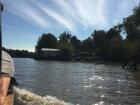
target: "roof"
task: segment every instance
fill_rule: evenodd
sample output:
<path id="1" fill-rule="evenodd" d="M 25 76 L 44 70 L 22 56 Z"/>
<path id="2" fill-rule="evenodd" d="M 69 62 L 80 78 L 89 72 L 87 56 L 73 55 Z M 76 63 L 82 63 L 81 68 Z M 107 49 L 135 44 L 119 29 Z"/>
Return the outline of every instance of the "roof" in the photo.
<path id="1" fill-rule="evenodd" d="M 59 51 L 59 49 L 47 48 L 42 48 L 42 51 Z"/>

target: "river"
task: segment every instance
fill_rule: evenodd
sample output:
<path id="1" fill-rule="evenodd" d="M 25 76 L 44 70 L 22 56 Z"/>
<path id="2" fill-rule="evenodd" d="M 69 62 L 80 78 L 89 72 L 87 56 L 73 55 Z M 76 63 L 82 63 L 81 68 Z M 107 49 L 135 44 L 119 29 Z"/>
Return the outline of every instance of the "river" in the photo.
<path id="1" fill-rule="evenodd" d="M 64 101 L 70 103 L 74 104 L 87 105 L 135 105 L 139 103 L 140 103 L 140 71 L 135 71 L 122 69 L 120 64 L 110 63 L 99 63 L 95 62 L 93 63 L 75 62 L 70 62 L 48 61 L 37 61 L 33 59 L 25 58 L 15 58 L 14 60 L 16 72 L 15 71 L 15 76 L 21 88 L 43 97 L 48 95 Z M 47 104 L 42 104 L 45 105 Z"/>

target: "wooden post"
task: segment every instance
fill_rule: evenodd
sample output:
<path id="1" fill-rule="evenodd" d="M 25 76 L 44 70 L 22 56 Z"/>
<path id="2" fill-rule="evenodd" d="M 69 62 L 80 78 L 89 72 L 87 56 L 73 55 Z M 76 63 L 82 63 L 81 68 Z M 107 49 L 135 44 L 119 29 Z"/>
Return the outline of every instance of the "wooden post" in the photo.
<path id="1" fill-rule="evenodd" d="M 2 14 L 3 6 L 1 0 L 0 1 L 0 10 L 1 8 L 0 13 L 0 76 L 1 78 L 2 65 Z"/>

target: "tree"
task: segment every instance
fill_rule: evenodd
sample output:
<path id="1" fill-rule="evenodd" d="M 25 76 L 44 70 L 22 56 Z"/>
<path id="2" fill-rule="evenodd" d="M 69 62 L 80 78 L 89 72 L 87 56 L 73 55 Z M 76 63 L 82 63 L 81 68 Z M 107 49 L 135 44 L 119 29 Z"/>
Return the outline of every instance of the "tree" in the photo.
<path id="1" fill-rule="evenodd" d="M 37 42 L 37 44 L 35 48 L 35 57 L 37 58 L 41 58 L 42 56 L 42 50 L 40 49 L 45 48 L 57 48 L 58 46 L 57 38 L 52 34 L 50 33 L 46 33 L 48 34 L 42 34 L 41 38 L 40 36 Z"/>
<path id="2" fill-rule="evenodd" d="M 140 23 L 140 3 L 139 6 L 136 7 L 133 12 L 134 14 L 134 21 L 137 27 Z"/>
<path id="3" fill-rule="evenodd" d="M 91 39 L 90 37 L 88 38 L 84 40 L 83 39 L 82 47 L 82 51 L 85 52 L 89 52 L 91 54 L 93 52 L 94 48 L 92 37 Z"/>
<path id="4" fill-rule="evenodd" d="M 124 44 L 122 38 L 120 34 L 121 33 L 121 29 L 122 25 L 121 24 L 117 24 L 119 25 L 115 26 L 112 28 L 107 32 L 106 32 L 103 30 L 95 30 L 94 33 L 92 33 L 93 40 L 94 46 L 95 51 L 96 55 L 100 56 L 107 60 L 115 60 L 113 61 L 118 60 L 116 61 L 122 60 L 124 52 L 123 54 L 123 52 Z"/>
<path id="5" fill-rule="evenodd" d="M 123 61 L 125 56 L 124 55 L 124 44 L 122 38 L 118 36 L 116 36 L 111 39 L 110 48 L 108 54 L 109 52 L 108 56 L 109 54 L 108 58 L 109 60 L 118 61 Z"/>
<path id="6" fill-rule="evenodd" d="M 71 45 L 68 43 L 65 43 L 61 44 L 59 48 L 60 50 L 60 59 L 63 60 L 68 60 L 72 59 L 72 55 L 73 51 Z"/>
<path id="7" fill-rule="evenodd" d="M 140 5 L 134 9 L 133 14 L 125 19 L 124 18 L 123 25 L 123 26 L 127 34 L 127 36 L 125 40 L 125 45 L 126 51 L 128 55 L 127 59 L 128 58 L 132 56 L 134 56 L 140 53 Z"/>
<path id="8" fill-rule="evenodd" d="M 57 48 L 57 39 L 53 34 L 49 33 L 47 34 L 43 34 L 41 37 L 41 39 L 40 37 L 37 43 L 37 47 L 38 46 L 41 48 Z"/>
<path id="9" fill-rule="evenodd" d="M 81 45 L 81 41 L 79 39 L 78 40 L 76 36 L 72 36 L 70 40 L 70 42 L 74 51 L 74 53 L 76 53 L 80 51 Z"/>
<path id="10" fill-rule="evenodd" d="M 104 30 L 97 30 L 99 31 L 95 30 L 94 33 L 91 34 L 91 35 L 93 38 L 93 40 L 95 51 L 97 54 L 101 54 L 104 46 L 104 44 L 106 33 Z"/>
<path id="11" fill-rule="evenodd" d="M 123 40 L 121 34 L 122 29 L 121 31 L 121 25 L 119 24 L 115 26 L 109 30 L 105 36 L 104 50 L 103 53 L 104 53 L 103 56 L 105 59 L 113 61 L 123 61 L 124 59 L 124 45 Z"/>
<path id="12" fill-rule="evenodd" d="M 70 40 L 72 35 L 68 32 L 64 31 L 64 32 L 60 34 L 59 38 L 59 42 L 62 43 L 70 43 Z"/>
<path id="13" fill-rule="evenodd" d="M 17 58 L 33 58 L 34 54 L 33 52 L 30 52 L 26 50 L 16 50 L 18 49 L 15 50 L 11 49 L 7 49 L 3 47 L 2 50 L 3 50 L 10 54 L 12 57 Z"/>
<path id="14" fill-rule="evenodd" d="M 120 37 L 121 36 L 120 33 L 121 32 L 120 27 L 118 24 L 117 26 L 115 26 L 108 31 L 106 35 L 106 38 L 111 39 L 114 37 Z"/>
<path id="15" fill-rule="evenodd" d="M 44 34 L 40 37 L 39 38 L 37 42 L 36 49 L 36 50 L 40 50 L 42 48 L 57 48 L 58 43 L 57 45 L 57 39 L 53 34 L 49 33 L 48 34 Z"/>
<path id="16" fill-rule="evenodd" d="M 60 52 L 60 56 L 62 60 L 67 60 L 71 59 L 73 52 L 72 46 L 70 40 L 72 35 L 68 32 L 64 31 L 66 32 L 61 33 L 59 37 L 59 46 Z"/>
<path id="17" fill-rule="evenodd" d="M 135 22 L 134 24 L 134 20 L 133 16 L 129 16 L 128 18 L 124 19 L 123 26 L 124 24 L 124 28 L 127 34 L 127 38 L 126 36 L 127 40 L 135 40 L 137 37 L 138 32 L 137 34 L 137 28 Z"/>

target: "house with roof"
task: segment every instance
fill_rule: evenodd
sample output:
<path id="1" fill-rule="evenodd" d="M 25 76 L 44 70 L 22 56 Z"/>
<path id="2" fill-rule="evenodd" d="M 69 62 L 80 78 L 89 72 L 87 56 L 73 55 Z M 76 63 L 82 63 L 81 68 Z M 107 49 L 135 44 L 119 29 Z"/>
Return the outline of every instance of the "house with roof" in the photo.
<path id="1" fill-rule="evenodd" d="M 47 48 L 43 48 L 41 49 L 42 53 L 42 56 L 43 58 L 54 59 L 56 58 L 56 60 L 58 56 L 60 51 L 59 49 Z"/>

